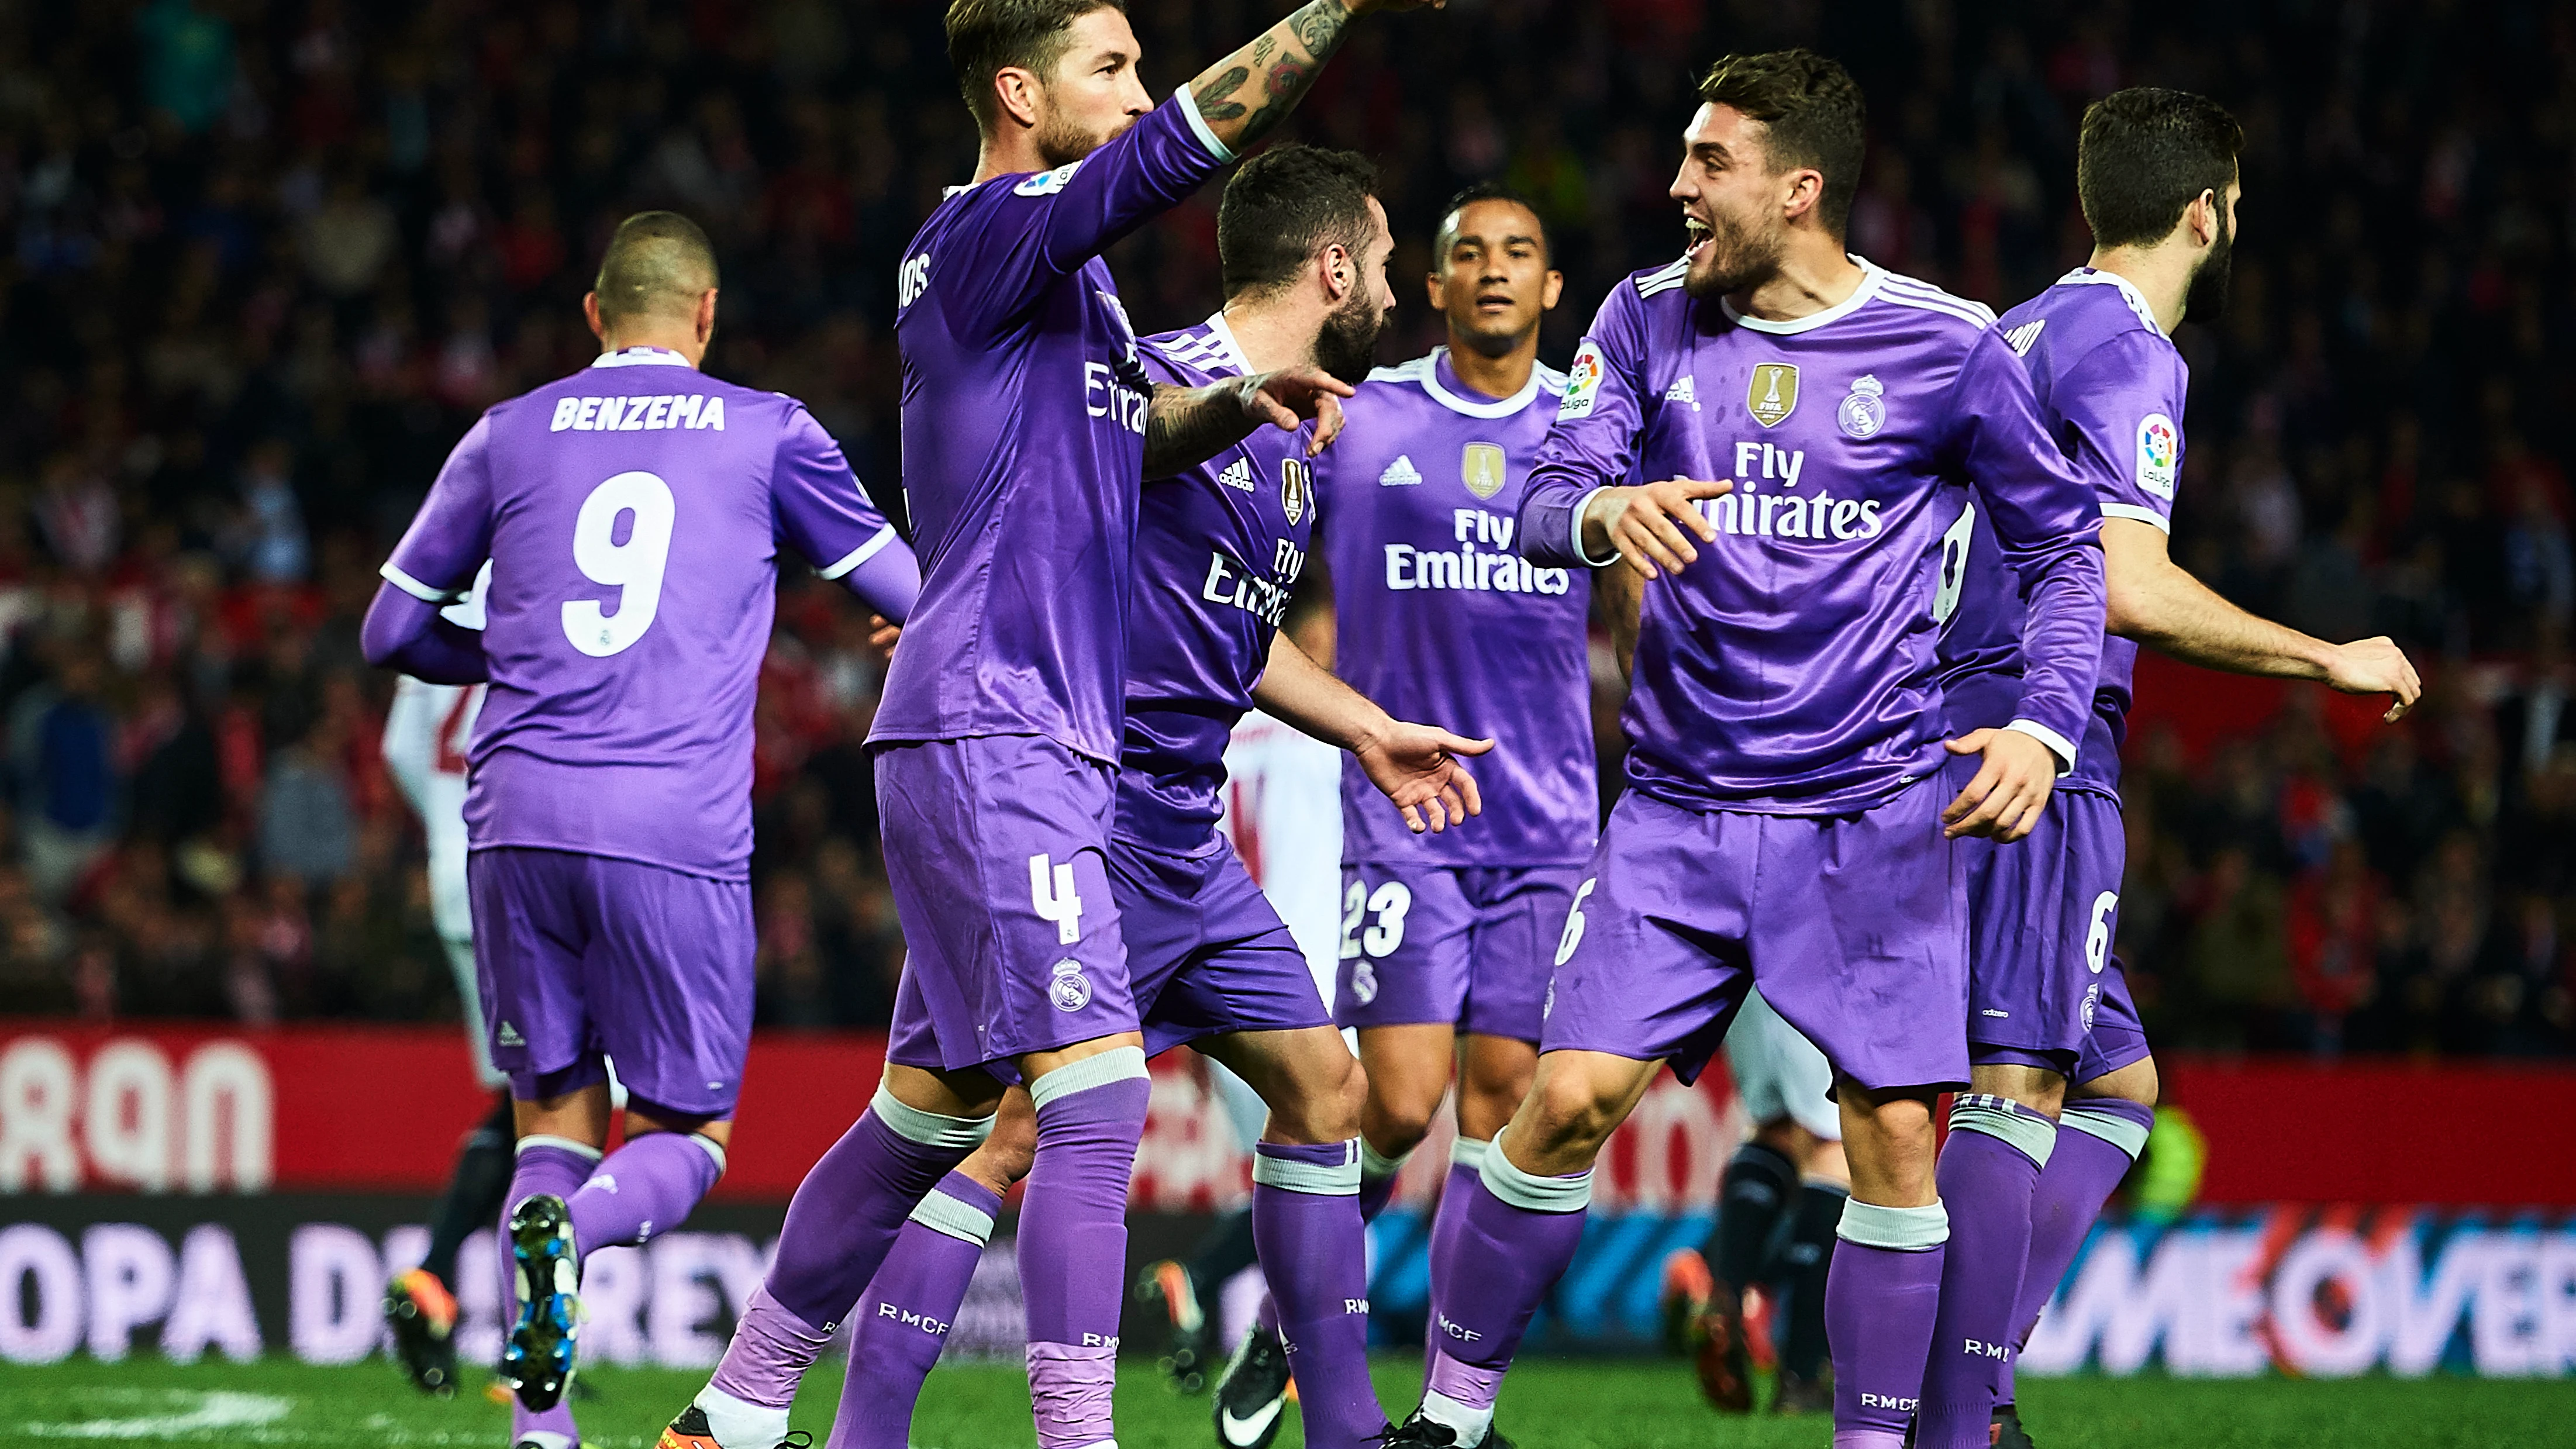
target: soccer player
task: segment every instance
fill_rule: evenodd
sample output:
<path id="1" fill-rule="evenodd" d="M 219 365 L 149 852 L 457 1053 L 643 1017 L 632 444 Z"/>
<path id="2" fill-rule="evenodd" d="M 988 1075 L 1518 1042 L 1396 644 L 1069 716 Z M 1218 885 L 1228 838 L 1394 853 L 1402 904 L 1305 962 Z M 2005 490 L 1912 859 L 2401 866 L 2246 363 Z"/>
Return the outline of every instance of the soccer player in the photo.
<path id="1" fill-rule="evenodd" d="M 909 947 L 883 1084 L 857 1123 L 814 1167 L 792 1202 L 773 1269 L 747 1306 L 713 1380 L 665 1441 L 697 1433 L 731 1449 L 777 1442 L 795 1382 L 871 1278 L 911 1210 L 989 1134 L 1003 1083 L 984 1066 L 1003 1063 L 1037 1101 L 1037 1140 L 1021 1242 L 1024 1258 L 1063 1266 L 1060 1283 L 1031 1285 L 1028 1362 L 1042 1445 L 1049 1449 L 1109 1440 L 1108 1395 L 1122 1295 L 1125 1189 L 1148 1098 L 1137 1010 L 1106 859 L 1122 718 L 1139 478 L 1166 478 L 1231 446 L 1260 424 L 1316 419 L 1309 454 L 1328 444 L 1349 386 L 1312 367 L 1252 375 L 1193 390 L 1159 386 L 1147 377 L 1101 250 L 1188 194 L 1287 115 L 1359 14 L 1406 0 L 1312 0 L 1155 108 L 1138 78 L 1139 46 L 1114 0 L 954 0 L 946 19 L 950 55 L 982 139 L 975 177 L 940 203 L 905 252 L 896 277 L 906 495 L 926 569 L 920 605 L 894 658 L 872 734 L 891 886 Z"/>
<path id="2" fill-rule="evenodd" d="M 1751 984 L 1831 1061 L 1853 1182 L 1827 1289 L 1838 1445 L 1895 1449 L 1920 1386 L 1948 1225 L 1932 1181 L 1933 1097 L 1965 1079 L 1965 920 L 1949 842 L 1971 833 L 2018 839 L 2073 759 L 2100 650 L 2098 512 L 2041 427 L 2027 378 L 1984 309 L 1846 255 L 1841 244 L 1864 147 L 1863 100 L 1839 64 L 1797 49 L 1721 60 L 1706 74 L 1673 187 L 1691 237 L 1683 258 L 1617 286 L 1587 336 L 1519 514 L 1517 540 L 1535 565 L 1601 564 L 1619 556 L 1648 576 L 1625 723 L 1630 788 L 1612 812 L 1559 940 L 1533 1087 L 1495 1144 L 1438 1259 L 1429 1388 L 1396 1445 L 1475 1445 L 1486 1439 L 1496 1390 L 1533 1312 L 1578 1246 L 1594 1157 L 1664 1064 L 1695 1078 Z M 1933 648 L 1942 535 L 1973 493 L 2029 587 L 2024 695 L 2011 725 L 1944 743 Z M 1937 779 L 1946 751 L 1981 755 L 1977 777 L 1954 797 Z"/>
<path id="3" fill-rule="evenodd" d="M 1374 1218 L 1458 1075 L 1451 1184 L 1474 1172 L 1534 1073 L 1550 954 L 1599 824 L 1586 625 L 1592 569 L 1530 567 L 1513 550 L 1514 513 L 1564 387 L 1564 375 L 1537 363 L 1538 328 L 1563 291 L 1541 219 L 1526 201 L 1489 185 L 1462 192 L 1442 212 L 1427 297 L 1444 318 L 1449 344 L 1401 366 L 1376 370 L 1345 407 L 1345 435 L 1315 466 L 1326 562 L 1337 600 L 1337 673 L 1402 717 L 1443 720 L 1501 743 L 1485 770 L 1489 808 L 1475 830 L 1426 836 L 1395 828 L 1355 761 L 1343 766 L 1342 905 L 1335 1019 L 1355 1029 L 1370 1089 L 1362 1143 L 1363 1213 Z M 1265 1313 L 1219 1383 L 1220 1440 L 1227 1422 L 1253 1422 L 1287 1391 L 1287 1361 Z M 1464 1194 L 1448 1190 L 1437 1213 L 1434 1239 L 1451 1227 Z"/>
<path id="4" fill-rule="evenodd" d="M 1255 703 L 1321 738 L 1358 751 L 1389 797 L 1406 808 L 1430 803 L 1442 823 L 1473 807 L 1475 786 L 1449 754 L 1480 752 L 1480 743 L 1393 720 L 1310 660 L 1277 627 L 1307 554 L 1315 515 L 1304 437 L 1265 429 L 1143 492 L 1135 547 L 1123 748 L 1107 865 L 1148 1056 L 1187 1041 L 1240 1074 L 1268 1100 L 1268 1127 L 1255 1151 L 1253 1228 L 1262 1256 L 1289 1297 L 1290 1335 L 1300 1348 L 1308 1442 L 1353 1448 L 1388 1431 L 1365 1374 L 1365 1251 L 1357 1205 L 1360 1074 L 1322 1002 L 1303 952 L 1218 829 L 1230 729 Z M 1250 159 L 1226 187 L 1217 232 L 1228 305 L 1202 325 L 1144 340 L 1141 359 L 1159 383 L 1186 388 L 1284 366 L 1319 366 L 1338 376 L 1361 376 L 1392 298 L 1382 271 L 1392 247 L 1368 162 L 1351 154 L 1290 145 Z M 902 1449 L 918 1392 L 942 1345 L 924 1326 L 953 1322 L 1003 1194 L 1032 1167 L 1037 1092 L 1010 1091 L 995 1133 L 916 1208 L 857 1306 L 851 1370 L 832 1443 L 852 1449 Z M 1039 1255 L 1024 1244 L 1020 1263 L 1030 1299 L 1061 1293 L 1080 1264 Z M 1125 1202 L 1125 1177 L 1095 1185 Z"/>
<path id="5" fill-rule="evenodd" d="M 430 1240 L 421 1263 L 393 1276 L 382 1306 L 399 1358 L 417 1386 L 430 1394 L 452 1394 L 457 1370 L 453 1335 L 460 1316 L 453 1290 L 458 1252 L 467 1236 L 496 1222 L 512 1172 L 514 1133 L 507 1079 L 492 1066 L 484 1033 L 467 896 L 466 751 L 485 686 L 432 684 L 406 676 L 399 679 L 381 745 L 388 772 L 425 829 L 431 914 L 454 977 L 477 1081 L 497 1098 L 491 1112 L 466 1138 L 432 1219 Z M 483 627 L 480 593 L 489 583 L 488 564 L 464 599 L 442 612 L 449 622 L 472 631 Z"/>
<path id="6" fill-rule="evenodd" d="M 471 741 L 465 809 L 475 952 L 494 1065 L 510 1077 L 518 1140 L 507 1227 L 519 1305 L 502 1366 L 517 1395 L 512 1443 L 562 1449 L 579 1439 L 561 1395 L 572 1372 L 580 1258 L 678 1226 L 720 1175 L 750 1029 L 755 947 L 749 896 L 751 713 L 770 630 L 781 547 L 793 548 L 891 619 L 905 615 L 919 580 L 912 558 L 859 487 L 838 446 L 796 401 L 700 376 L 718 305 L 716 260 L 700 228 L 671 212 L 630 216 L 613 235 L 585 309 L 604 351 L 589 369 L 488 409 L 455 448 L 389 563 L 363 632 L 369 659 L 435 683 L 490 683 Z M 494 565 L 480 636 L 440 616 L 487 559 Z M 603 1160 L 610 1110 L 606 1056 L 628 1088 L 624 1146 Z"/>
<path id="7" fill-rule="evenodd" d="M 2182 320 L 2213 321 L 2225 302 L 2239 181 L 2240 128 L 2218 104 L 2188 92 L 2136 87 L 2095 102 L 2080 127 L 2077 192 L 2097 246 L 2089 262 L 2001 319 L 2002 334 L 2029 371 L 2050 433 L 2100 501 L 2109 626 L 2075 774 L 2063 781 L 2029 839 L 2009 849 L 1969 841 L 1972 1095 L 1959 1098 L 1937 1173 L 1943 1198 L 1960 1204 L 1924 1396 L 1921 1444 L 1983 1447 L 1995 1417 L 2007 1442 L 2024 1442 L 2011 1402 L 2009 1346 L 2027 1335 L 2105 1202 L 2145 1143 L 2157 1097 L 2157 1075 L 2113 946 L 2126 849 L 2118 786 L 2134 659 L 2141 642 L 2185 661 L 2234 673 L 2321 681 L 2344 693 L 2393 695 L 2392 721 L 2419 697 L 2419 678 L 2388 638 L 2332 645 L 2240 611 L 2168 558 L 2168 532 L 2182 461 L 2187 365 L 2169 335 Z M 1968 513 L 1948 535 L 1963 567 L 1944 643 L 1944 698 L 1954 729 L 1979 730 L 2010 718 L 2024 689 L 2023 608 L 1982 513 Z"/>

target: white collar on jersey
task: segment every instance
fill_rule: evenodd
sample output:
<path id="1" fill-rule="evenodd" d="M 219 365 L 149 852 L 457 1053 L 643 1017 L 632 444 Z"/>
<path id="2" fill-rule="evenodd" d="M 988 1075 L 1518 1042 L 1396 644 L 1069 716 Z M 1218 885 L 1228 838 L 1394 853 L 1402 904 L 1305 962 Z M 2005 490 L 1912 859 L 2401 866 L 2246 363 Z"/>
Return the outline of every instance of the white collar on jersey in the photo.
<path id="1" fill-rule="evenodd" d="M 1541 369 L 1534 364 L 1529 378 L 1518 392 L 1505 399 L 1483 400 L 1461 395 L 1446 388 L 1439 379 L 1439 363 L 1450 351 L 1444 344 L 1421 360 L 1418 381 L 1427 394 L 1453 412 L 1477 418 L 1498 418 L 1516 415 L 1537 396 L 1541 388 Z"/>
<path id="2" fill-rule="evenodd" d="M 1221 354 L 1217 360 L 1235 375 L 1247 376 L 1255 371 L 1226 320 L 1221 309 L 1204 322 Z"/>
<path id="3" fill-rule="evenodd" d="M 590 366 L 594 368 L 608 368 L 647 365 L 673 365 L 687 367 L 692 366 L 685 357 L 675 351 L 649 346 L 637 346 L 601 354 Z"/>
<path id="4" fill-rule="evenodd" d="M 2058 280 L 2060 284 L 2108 284 L 2116 286 L 2131 309 L 2148 327 L 2162 336 L 2167 335 L 2152 306 L 2137 286 L 2126 278 L 2116 273 L 2088 267 L 2077 267 Z"/>
<path id="5" fill-rule="evenodd" d="M 1851 295 L 1839 303 L 1815 313 L 1785 321 L 1771 321 L 1742 314 L 1732 304 L 1731 299 L 1720 298 L 1723 313 L 1731 322 L 1748 329 L 1772 335 L 1792 335 L 1815 330 L 1851 314 L 1876 295 L 1887 275 L 1884 269 L 1855 254 L 1846 253 L 1847 258 L 1862 268 L 1863 276 Z"/>

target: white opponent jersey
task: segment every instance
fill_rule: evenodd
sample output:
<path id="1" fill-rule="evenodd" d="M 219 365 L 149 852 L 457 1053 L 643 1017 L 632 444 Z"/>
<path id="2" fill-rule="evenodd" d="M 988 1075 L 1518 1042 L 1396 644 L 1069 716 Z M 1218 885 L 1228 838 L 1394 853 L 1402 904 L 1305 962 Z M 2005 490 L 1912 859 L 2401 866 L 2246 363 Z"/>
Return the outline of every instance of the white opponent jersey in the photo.
<path id="1" fill-rule="evenodd" d="M 1341 752 L 1256 710 L 1236 724 L 1224 759 L 1228 778 L 1221 821 L 1247 869 L 1281 915 L 1303 952 L 1328 1010 L 1335 996 L 1342 847 Z"/>

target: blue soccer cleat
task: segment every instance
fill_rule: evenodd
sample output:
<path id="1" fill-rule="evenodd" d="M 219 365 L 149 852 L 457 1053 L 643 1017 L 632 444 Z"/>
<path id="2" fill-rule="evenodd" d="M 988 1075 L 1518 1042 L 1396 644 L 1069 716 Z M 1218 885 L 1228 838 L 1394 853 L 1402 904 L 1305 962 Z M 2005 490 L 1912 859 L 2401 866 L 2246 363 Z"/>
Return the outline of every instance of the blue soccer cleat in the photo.
<path id="1" fill-rule="evenodd" d="M 521 1309 L 503 1351 L 501 1373 L 526 1409 L 542 1413 L 560 1402 L 574 1372 L 575 1338 L 580 1317 L 579 1266 L 566 1204 L 559 1196 L 538 1193 L 514 1208 L 507 1225 Z"/>

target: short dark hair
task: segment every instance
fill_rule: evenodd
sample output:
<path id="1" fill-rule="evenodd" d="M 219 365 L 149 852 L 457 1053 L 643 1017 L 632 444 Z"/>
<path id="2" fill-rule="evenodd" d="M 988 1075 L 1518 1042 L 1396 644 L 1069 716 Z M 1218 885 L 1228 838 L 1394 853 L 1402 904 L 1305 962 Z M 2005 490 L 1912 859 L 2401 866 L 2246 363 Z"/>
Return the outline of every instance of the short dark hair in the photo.
<path id="1" fill-rule="evenodd" d="M 1367 202 L 1377 189 L 1376 165 L 1354 152 L 1283 143 L 1258 153 L 1240 167 L 1224 189 L 1218 216 L 1217 241 L 1223 291 L 1228 297 L 1277 287 L 1295 277 L 1320 246 L 1339 241 L 1357 254 L 1370 230 Z"/>
<path id="2" fill-rule="evenodd" d="M 1124 0 L 952 0 L 945 18 L 948 52 L 964 98 L 981 126 L 990 128 L 996 119 L 992 79 L 1004 68 L 1024 68 L 1045 77 L 1062 56 L 1068 43 L 1068 28 L 1083 16 L 1101 8 L 1124 11 Z"/>
<path id="3" fill-rule="evenodd" d="M 2153 243 L 2172 233 L 2190 203 L 2206 191 L 2222 196 L 2237 176 L 2243 129 L 2223 107 L 2198 94 L 2156 87 L 2134 87 L 2103 97 L 2087 108 L 2080 127 L 2077 186 L 2082 211 L 2099 248 Z"/>
<path id="4" fill-rule="evenodd" d="M 1717 61 L 1700 81 L 1699 94 L 1704 103 L 1728 106 L 1765 125 L 1764 145 L 1773 174 L 1793 168 L 1813 168 L 1823 175 L 1820 218 L 1833 236 L 1843 237 L 1857 192 L 1865 148 L 1866 114 L 1862 93 L 1847 71 L 1836 61 L 1801 47 L 1752 55 L 1730 55 Z"/>
<path id="5" fill-rule="evenodd" d="M 605 324 L 648 313 L 693 311 L 698 295 L 719 285 L 719 273 L 712 245 L 703 230 L 688 217 L 671 211 L 648 211 L 631 215 L 618 226 L 606 248 L 593 287 L 601 320 Z"/>
<path id="6" fill-rule="evenodd" d="M 1452 196 L 1441 211 L 1435 239 L 1447 236 L 1452 232 L 1459 214 L 1473 204 L 1484 201 L 1498 201 L 1518 206 L 1528 211 L 1538 223 L 1539 241 L 1543 258 L 1552 261 L 1552 242 L 1547 233 L 1545 217 L 1525 195 L 1498 182 L 1480 181 L 1469 185 Z M 1445 264 L 1446 246 L 1440 246 L 1434 260 L 1435 267 Z"/>

